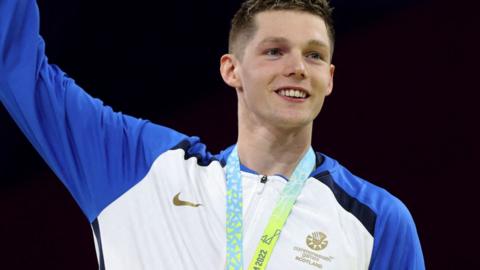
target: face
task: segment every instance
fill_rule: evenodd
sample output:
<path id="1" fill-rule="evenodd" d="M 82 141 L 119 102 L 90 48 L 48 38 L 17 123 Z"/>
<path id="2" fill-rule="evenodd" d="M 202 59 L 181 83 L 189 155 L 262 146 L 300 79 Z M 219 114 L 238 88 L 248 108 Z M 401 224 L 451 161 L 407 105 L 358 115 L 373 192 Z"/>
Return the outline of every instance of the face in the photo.
<path id="1" fill-rule="evenodd" d="M 284 128 L 292 128 L 310 125 L 321 110 L 325 97 L 332 91 L 334 66 L 330 64 L 330 46 L 326 27 L 324 21 L 319 17 L 305 12 L 293 11 L 267 11 L 255 15 L 257 30 L 253 38 L 246 44 L 241 61 L 232 55 L 222 56 L 222 75 L 227 84 L 236 88 L 239 101 L 239 120 L 262 125 L 272 125 Z"/>

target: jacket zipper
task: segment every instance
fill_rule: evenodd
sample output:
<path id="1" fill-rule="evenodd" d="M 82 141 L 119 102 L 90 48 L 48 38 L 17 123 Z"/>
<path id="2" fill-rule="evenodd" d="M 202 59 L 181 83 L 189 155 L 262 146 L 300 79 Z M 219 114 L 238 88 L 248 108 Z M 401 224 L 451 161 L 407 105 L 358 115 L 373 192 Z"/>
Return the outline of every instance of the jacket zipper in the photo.
<path id="1" fill-rule="evenodd" d="M 257 194 L 261 195 L 265 189 L 266 184 L 268 180 L 268 177 L 265 175 L 263 175 L 260 180 L 261 185 L 259 186 L 261 187 L 257 188 Z"/>

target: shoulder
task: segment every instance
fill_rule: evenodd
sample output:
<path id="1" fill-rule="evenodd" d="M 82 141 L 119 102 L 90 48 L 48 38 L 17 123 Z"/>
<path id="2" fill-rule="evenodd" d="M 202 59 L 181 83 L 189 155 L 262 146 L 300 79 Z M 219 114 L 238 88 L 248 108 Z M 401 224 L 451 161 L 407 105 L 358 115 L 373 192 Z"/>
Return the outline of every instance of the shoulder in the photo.
<path id="1" fill-rule="evenodd" d="M 321 153 L 323 157 L 323 161 L 314 174 L 314 178 L 324 178 L 328 175 L 329 180 L 320 180 L 327 182 L 333 182 L 329 185 L 334 185 L 338 189 L 350 196 L 355 200 L 369 208 L 375 215 L 377 219 L 381 218 L 398 219 L 407 218 L 411 217 L 407 208 L 403 202 L 383 188 L 379 187 L 364 179 L 355 175 L 335 160 Z"/>
<path id="2" fill-rule="evenodd" d="M 404 203 L 399 199 L 384 189 L 373 184 L 355 175 L 336 161 L 336 160 L 324 155 L 324 161 L 316 170 L 317 176 L 313 176 L 335 189 L 334 193 L 343 207 L 359 218 L 374 238 L 374 243 L 373 247 L 371 269 L 396 269 L 395 267 L 401 267 L 398 269 L 423 269 L 424 266 L 423 257 L 414 221 L 409 211 Z M 349 203 L 342 203 L 342 200 Z M 393 264 L 398 265 L 393 268 Z"/>

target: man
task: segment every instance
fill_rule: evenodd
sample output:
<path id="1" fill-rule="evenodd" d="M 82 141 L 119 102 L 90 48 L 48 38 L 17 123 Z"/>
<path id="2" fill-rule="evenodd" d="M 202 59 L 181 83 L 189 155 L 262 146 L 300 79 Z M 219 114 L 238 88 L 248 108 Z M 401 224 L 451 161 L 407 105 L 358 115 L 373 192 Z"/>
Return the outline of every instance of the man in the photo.
<path id="1" fill-rule="evenodd" d="M 230 37 L 230 53 L 222 56 L 220 72 L 225 82 L 236 90 L 238 101 L 239 134 L 237 143 L 219 154 L 211 155 L 197 137 L 189 137 L 171 129 L 117 113 L 89 96 L 57 67 L 48 64 L 44 51 L 44 44 L 38 33 L 38 12 L 33 1 L 4 0 L 0 5 L 0 99 L 22 130 L 69 190 L 91 223 L 94 232 L 100 269 L 424 269 L 423 257 L 413 220 L 403 204 L 387 192 L 353 175 L 331 158 L 311 150 L 312 123 L 320 111 L 325 97 L 332 92 L 334 69 L 331 60 L 333 48 L 333 33 L 328 2 L 324 0 L 288 1 L 255 0 L 245 2 L 233 19 Z"/>

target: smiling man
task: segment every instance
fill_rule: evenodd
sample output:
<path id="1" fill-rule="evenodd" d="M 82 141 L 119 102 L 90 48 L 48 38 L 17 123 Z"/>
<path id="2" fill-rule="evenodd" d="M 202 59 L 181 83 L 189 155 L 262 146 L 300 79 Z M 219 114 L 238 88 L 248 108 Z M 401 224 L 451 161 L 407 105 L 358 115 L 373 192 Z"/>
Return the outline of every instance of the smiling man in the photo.
<path id="1" fill-rule="evenodd" d="M 197 137 L 190 137 L 165 127 L 115 112 L 87 94 L 57 67 L 49 64 L 44 52 L 44 43 L 38 32 L 38 13 L 34 1 L 3 0 L 0 4 L 0 96 L 3 104 L 32 143 L 66 186 L 92 224 L 100 269 L 415 269 L 424 269 L 423 257 L 414 223 L 406 207 L 389 193 L 355 176 L 333 159 L 321 153 L 315 153 L 311 147 L 313 121 L 319 113 L 326 97 L 332 92 L 334 67 L 331 63 L 333 48 L 333 31 L 328 2 L 323 0 L 287 1 L 251 0 L 244 3 L 233 19 L 229 42 L 231 51 L 221 58 L 221 73 L 223 80 L 237 92 L 239 131 L 237 143 L 216 155 L 211 155 Z"/>
<path id="2" fill-rule="evenodd" d="M 237 143 L 242 163 L 260 173 L 266 175 L 277 173 L 288 176 L 310 146 L 313 121 L 321 110 L 325 97 L 332 91 L 334 66 L 330 64 L 331 58 L 330 40 L 325 22 L 320 16 L 304 11 L 279 9 L 260 12 L 251 19 L 251 27 L 232 26 L 232 31 L 239 31 L 231 34 L 231 54 L 224 55 L 221 59 L 221 73 L 226 83 L 237 90 L 238 100 L 239 135 Z M 261 1 L 254 1 L 250 5 L 266 4 Z M 271 4 L 276 1 L 263 1 Z M 253 36 L 248 39 L 243 36 Z M 249 31 L 253 33 L 243 33 Z"/>

